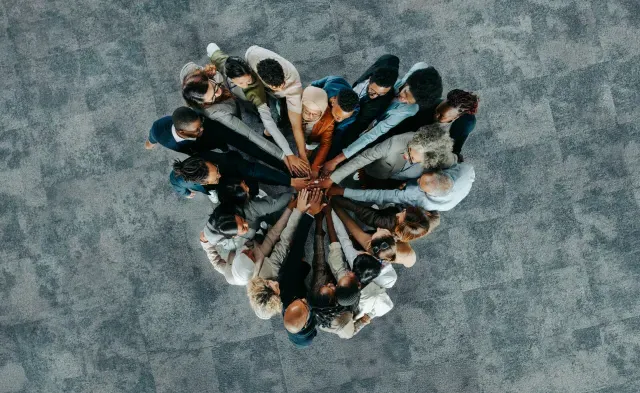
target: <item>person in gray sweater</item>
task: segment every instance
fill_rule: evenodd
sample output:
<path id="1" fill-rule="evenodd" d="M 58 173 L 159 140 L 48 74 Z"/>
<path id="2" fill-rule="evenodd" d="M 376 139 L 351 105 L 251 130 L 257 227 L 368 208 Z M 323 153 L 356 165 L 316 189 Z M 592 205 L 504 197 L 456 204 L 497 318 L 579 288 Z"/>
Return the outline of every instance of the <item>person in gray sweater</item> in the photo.
<path id="1" fill-rule="evenodd" d="M 446 169 L 425 173 L 418 179 L 408 181 L 404 189 L 384 190 L 367 189 L 369 190 L 344 189 L 334 184 L 327 192 L 327 196 L 342 195 L 347 198 L 362 202 L 368 202 L 377 204 L 381 206 L 388 203 L 404 206 L 416 206 L 429 211 L 447 211 L 453 208 L 468 195 L 475 179 L 474 167 L 467 163 L 459 163 Z"/>
<path id="2" fill-rule="evenodd" d="M 323 188 L 328 188 L 334 183 L 341 183 L 346 177 L 362 168 L 365 176 L 372 178 L 368 183 L 380 184 L 379 180 L 393 179 L 400 181 L 419 178 L 425 169 L 433 169 L 449 167 L 457 162 L 456 156 L 452 153 L 453 141 L 445 130 L 441 128 L 436 124 L 423 127 L 416 132 L 410 132 L 392 137 L 366 150 L 354 157 L 337 169 L 328 177 L 318 182 L 319 186 Z"/>

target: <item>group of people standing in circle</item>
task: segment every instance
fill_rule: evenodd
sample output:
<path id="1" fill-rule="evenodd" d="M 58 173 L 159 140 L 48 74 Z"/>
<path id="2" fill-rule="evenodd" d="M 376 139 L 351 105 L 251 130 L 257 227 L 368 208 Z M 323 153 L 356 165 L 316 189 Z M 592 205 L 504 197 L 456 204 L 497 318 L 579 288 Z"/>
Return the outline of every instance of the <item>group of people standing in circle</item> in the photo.
<path id="1" fill-rule="evenodd" d="M 383 55 L 352 84 L 340 76 L 328 76 L 304 86 L 294 65 L 281 56 L 260 46 L 251 46 L 242 57 L 227 54 L 213 42 L 206 47 L 208 64 L 186 63 L 178 74 L 185 106 L 154 122 L 144 147 L 152 149 L 159 144 L 189 157 L 175 160 L 168 180 L 177 193 L 189 199 L 203 193 L 215 206 L 200 234 L 200 243 L 212 265 L 229 284 L 246 286 L 249 304 L 258 318 L 269 319 L 281 313 L 289 339 L 297 346 L 309 346 L 319 329 L 347 339 L 394 307 L 388 291 L 397 281 L 396 267 L 410 268 L 419 260 L 410 242 L 430 234 L 440 223 L 440 212 L 452 209 L 469 193 L 475 178 L 474 167 L 463 159 L 462 147 L 475 126 L 479 100 L 477 95 L 457 88 L 443 96 L 442 78 L 436 69 L 422 62 L 414 64 L 404 76 L 399 75 L 400 59 L 393 55 Z M 305 259 L 305 243 L 314 227 L 312 263 Z M 269 196 L 259 185 L 284 186 L 288 190 Z M 254 130 L 242 118 L 257 116 L 265 129 Z M 292 134 L 294 143 L 291 147 L 287 136 Z"/>

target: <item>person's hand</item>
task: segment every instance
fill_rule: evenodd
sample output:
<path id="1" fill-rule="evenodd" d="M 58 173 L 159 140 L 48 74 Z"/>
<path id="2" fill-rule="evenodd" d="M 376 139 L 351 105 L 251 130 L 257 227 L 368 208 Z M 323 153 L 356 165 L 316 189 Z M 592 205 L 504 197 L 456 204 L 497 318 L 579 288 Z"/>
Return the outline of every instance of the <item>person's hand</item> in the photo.
<path id="1" fill-rule="evenodd" d="M 344 189 L 341 187 L 336 185 L 332 185 L 329 189 L 326 190 L 326 193 L 327 197 L 336 196 L 336 195 L 340 196 L 344 195 Z"/>
<path id="2" fill-rule="evenodd" d="M 296 191 L 300 191 L 303 189 L 307 188 L 310 182 L 310 178 L 306 177 L 302 177 L 304 178 L 291 178 L 290 186 L 296 189 Z"/>
<path id="3" fill-rule="evenodd" d="M 289 170 L 291 175 L 294 176 L 305 177 L 309 176 L 310 171 L 309 167 L 309 163 L 307 161 L 293 155 L 289 155 L 285 157 L 285 164 Z"/>
<path id="4" fill-rule="evenodd" d="M 371 322 L 371 318 L 368 314 L 364 314 L 359 320 L 361 324 L 366 325 L 370 323 Z"/>
<path id="5" fill-rule="evenodd" d="M 208 243 L 208 241 L 203 231 L 201 231 L 200 234 L 200 241 L 203 243 Z"/>
<path id="6" fill-rule="evenodd" d="M 406 188 L 406 184 L 408 183 L 405 182 L 401 184 L 398 188 L 400 190 L 404 190 Z"/>
<path id="7" fill-rule="evenodd" d="M 299 193 L 298 195 L 296 209 L 303 213 L 304 213 L 309 209 L 310 205 L 308 202 L 311 195 L 311 191 L 307 189 L 302 189 Z"/>
<path id="8" fill-rule="evenodd" d="M 315 189 L 310 191 L 309 208 L 308 213 L 315 216 L 315 215 L 319 214 L 326 205 L 322 200 L 323 192 L 319 189 Z"/>
<path id="9" fill-rule="evenodd" d="M 338 164 L 339 163 L 334 160 L 330 160 L 326 162 L 325 162 L 322 168 L 322 177 L 327 177 L 333 172 L 334 172 Z"/>
<path id="10" fill-rule="evenodd" d="M 156 144 L 152 143 L 148 140 L 146 140 L 145 143 L 145 149 L 150 150 L 154 148 L 155 148 Z"/>
<path id="11" fill-rule="evenodd" d="M 195 197 L 196 193 L 197 192 L 195 192 L 191 190 L 190 189 L 190 193 L 187 197 L 186 195 L 186 198 L 191 199 L 193 199 Z"/>
<path id="12" fill-rule="evenodd" d="M 311 185 L 315 187 L 323 189 L 327 189 L 331 187 L 333 184 L 333 180 L 329 177 L 324 177 L 313 181 Z"/>
<path id="13" fill-rule="evenodd" d="M 318 178 L 319 176 L 319 170 L 317 169 L 311 169 L 310 174 L 310 178 L 314 180 Z"/>

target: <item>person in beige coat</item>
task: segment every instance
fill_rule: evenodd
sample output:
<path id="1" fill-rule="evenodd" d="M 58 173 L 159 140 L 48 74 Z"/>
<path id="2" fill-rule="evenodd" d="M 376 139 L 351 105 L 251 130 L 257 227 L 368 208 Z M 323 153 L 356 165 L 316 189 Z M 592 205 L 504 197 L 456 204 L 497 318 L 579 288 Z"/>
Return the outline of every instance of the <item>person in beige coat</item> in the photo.
<path id="1" fill-rule="evenodd" d="M 261 271 L 268 277 L 275 272 L 276 277 L 278 268 L 288 253 L 290 239 L 300 217 L 300 212 L 294 213 L 293 207 L 297 201 L 293 199 L 288 205 L 277 222 L 270 229 L 261 244 L 254 243 L 243 247 L 236 252 L 230 252 L 226 260 L 219 253 L 215 242 L 209 241 L 212 236 L 207 236 L 202 231 L 200 235 L 201 245 L 214 269 L 223 275 L 228 283 L 232 285 L 245 285 Z M 277 291 L 277 281 L 274 286 L 274 290 Z"/>

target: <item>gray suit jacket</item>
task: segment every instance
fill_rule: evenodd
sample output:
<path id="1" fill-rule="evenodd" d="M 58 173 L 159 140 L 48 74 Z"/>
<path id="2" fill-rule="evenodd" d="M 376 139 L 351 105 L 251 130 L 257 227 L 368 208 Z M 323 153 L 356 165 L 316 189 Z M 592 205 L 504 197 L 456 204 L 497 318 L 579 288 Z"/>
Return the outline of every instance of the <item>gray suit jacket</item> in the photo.
<path id="1" fill-rule="evenodd" d="M 403 157 L 409 143 L 416 132 L 409 132 L 407 133 L 398 135 L 388 139 L 364 151 L 351 159 L 339 168 L 330 176 L 334 183 L 338 183 L 352 173 L 361 168 L 365 168 L 366 173 L 373 177 L 380 179 L 387 179 L 393 176 L 398 179 L 411 179 L 419 177 L 422 173 L 422 166 L 419 164 L 414 164 L 402 170 L 407 162 Z"/>

